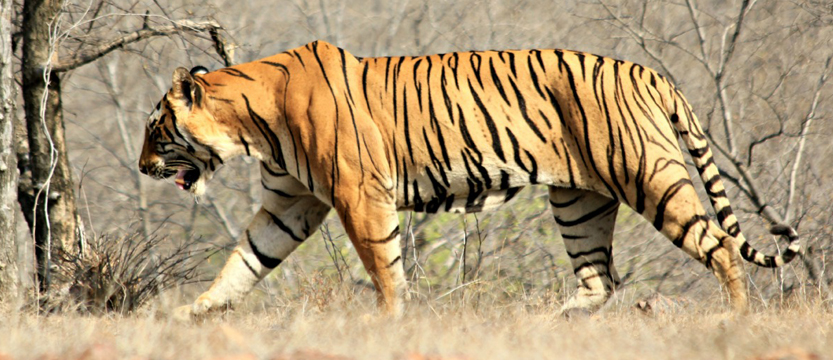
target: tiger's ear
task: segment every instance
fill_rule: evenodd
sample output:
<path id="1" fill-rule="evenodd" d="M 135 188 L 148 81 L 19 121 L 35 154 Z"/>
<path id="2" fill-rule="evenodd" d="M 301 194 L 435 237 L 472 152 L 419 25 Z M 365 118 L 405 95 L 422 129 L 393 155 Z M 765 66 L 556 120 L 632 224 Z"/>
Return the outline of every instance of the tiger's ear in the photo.
<path id="1" fill-rule="evenodd" d="M 198 65 L 194 67 L 190 70 L 190 74 L 193 76 L 202 75 L 206 74 L 210 72 L 206 67 Z"/>
<path id="2" fill-rule="evenodd" d="M 193 94 L 195 83 L 193 78 L 189 71 L 186 68 L 180 67 L 175 70 L 173 74 L 171 95 L 173 99 L 180 100 L 187 106 L 190 108 L 193 103 Z"/>

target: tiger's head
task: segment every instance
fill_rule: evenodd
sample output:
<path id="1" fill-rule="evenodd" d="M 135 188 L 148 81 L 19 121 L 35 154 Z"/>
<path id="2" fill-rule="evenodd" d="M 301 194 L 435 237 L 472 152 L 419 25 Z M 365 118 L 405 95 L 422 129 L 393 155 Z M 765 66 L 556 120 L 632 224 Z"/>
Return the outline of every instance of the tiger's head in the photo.
<path id="1" fill-rule="evenodd" d="M 156 106 L 147 121 L 143 146 L 139 162 L 140 172 L 156 179 L 162 179 L 174 177 L 177 187 L 190 192 L 197 197 L 205 192 L 205 183 L 212 178 L 215 171 L 224 162 L 220 156 L 224 152 L 217 149 L 217 124 L 208 106 L 204 101 L 205 90 L 199 78 L 209 71 L 199 65 L 190 71 L 184 68 L 177 68 L 173 75 L 172 87 Z"/>

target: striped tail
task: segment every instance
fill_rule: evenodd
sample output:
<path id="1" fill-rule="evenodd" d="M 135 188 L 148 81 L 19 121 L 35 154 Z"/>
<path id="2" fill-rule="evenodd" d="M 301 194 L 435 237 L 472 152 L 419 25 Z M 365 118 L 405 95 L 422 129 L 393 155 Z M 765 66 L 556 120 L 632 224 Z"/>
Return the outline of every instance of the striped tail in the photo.
<path id="1" fill-rule="evenodd" d="M 759 266 L 771 268 L 779 267 L 792 261 L 800 249 L 800 243 L 798 235 L 792 227 L 784 224 L 774 224 L 769 231 L 774 235 L 783 236 L 789 242 L 789 246 L 781 255 L 773 256 L 764 254 L 753 248 L 746 240 L 742 233 L 737 219 L 733 213 L 730 203 L 726 195 L 724 186 L 708 142 L 697 118 L 693 113 L 690 105 L 685 98 L 678 90 L 671 86 L 673 105 L 668 107 L 670 118 L 686 145 L 703 182 L 719 223 L 724 230 L 735 239 L 743 259 Z"/>

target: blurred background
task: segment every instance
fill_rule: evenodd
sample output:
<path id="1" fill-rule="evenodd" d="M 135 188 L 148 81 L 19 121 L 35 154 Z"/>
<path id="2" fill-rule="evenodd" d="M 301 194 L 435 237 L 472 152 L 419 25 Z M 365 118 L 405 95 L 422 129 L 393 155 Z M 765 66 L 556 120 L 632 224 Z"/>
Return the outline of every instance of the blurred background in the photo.
<path id="1" fill-rule="evenodd" d="M 68 1 L 59 25 L 68 33 L 58 45 L 59 53 L 69 53 L 148 26 L 163 26 L 182 19 L 217 21 L 236 63 L 248 62 L 323 38 L 357 56 L 415 55 L 470 50 L 548 48 L 568 48 L 632 61 L 654 68 L 674 81 L 684 92 L 714 142 L 730 198 L 747 239 L 760 250 L 776 254 L 785 244 L 767 233 L 769 221 L 758 212 L 763 203 L 798 230 L 806 256 L 774 271 L 747 265 L 752 302 L 758 306 L 776 306 L 795 297 L 828 300 L 833 239 L 833 152 L 831 119 L 833 87 L 826 82 L 833 50 L 833 5 L 824 1 L 653 0 L 521 1 L 333 1 L 222 1 L 95 0 L 88 2 Z M 201 249 L 198 282 L 190 281 L 190 292 L 205 290 L 260 204 L 259 168 L 251 158 L 235 159 L 219 171 L 200 203 L 168 181 L 154 181 L 138 173 L 137 165 L 147 114 L 170 86 L 173 69 L 201 65 L 213 70 L 224 66 L 207 33 L 184 33 L 139 41 L 62 75 L 64 117 L 70 165 L 77 188 L 76 203 L 88 238 L 160 237 L 159 251 L 189 243 Z M 548 205 L 545 187 L 529 187 L 500 210 L 468 215 L 401 213 L 405 267 L 415 301 L 469 301 L 477 307 L 521 299 L 534 306 L 558 307 L 575 289 L 575 280 Z M 611 304 L 628 306 L 654 292 L 700 301 L 724 298 L 711 272 L 676 248 L 641 217 L 622 206 L 616 225 L 614 259 L 623 282 Z M 362 292 L 371 285 L 337 218 L 333 215 L 247 299 L 248 304 L 271 306 L 297 300 L 313 292 Z M 699 190 L 703 187 L 693 166 L 690 170 Z M 21 239 L 27 238 L 25 223 L 21 221 Z"/>

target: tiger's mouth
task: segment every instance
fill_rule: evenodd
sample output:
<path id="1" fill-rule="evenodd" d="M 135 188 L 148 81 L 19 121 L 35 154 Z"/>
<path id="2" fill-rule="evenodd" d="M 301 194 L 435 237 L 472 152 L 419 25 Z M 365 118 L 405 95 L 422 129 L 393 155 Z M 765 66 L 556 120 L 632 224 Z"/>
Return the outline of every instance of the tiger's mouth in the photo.
<path id="1" fill-rule="evenodd" d="M 176 173 L 175 182 L 178 188 L 182 190 L 190 190 L 193 185 L 199 180 L 200 175 L 200 171 L 197 169 L 179 169 Z"/>
<path id="2" fill-rule="evenodd" d="M 178 157 L 165 161 L 161 166 L 158 178 L 169 178 L 173 177 L 177 187 L 182 190 L 194 192 L 199 187 L 198 184 L 203 174 L 202 170 L 189 159 L 182 157 Z"/>

